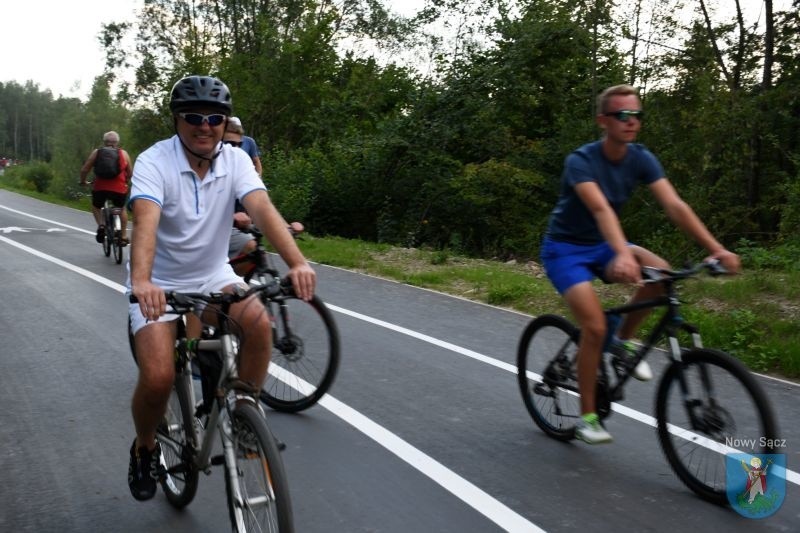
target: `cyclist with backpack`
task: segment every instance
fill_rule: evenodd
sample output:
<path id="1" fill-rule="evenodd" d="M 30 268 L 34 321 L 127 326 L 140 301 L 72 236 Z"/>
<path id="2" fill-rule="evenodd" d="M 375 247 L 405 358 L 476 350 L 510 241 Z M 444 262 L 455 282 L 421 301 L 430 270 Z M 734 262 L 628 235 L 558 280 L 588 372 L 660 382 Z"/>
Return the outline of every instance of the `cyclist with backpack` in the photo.
<path id="1" fill-rule="evenodd" d="M 92 212 L 97 225 L 96 242 L 103 243 L 104 227 L 101 212 L 106 200 L 110 199 L 115 207 L 124 208 L 128 187 L 128 183 L 132 175 L 132 165 L 130 157 L 127 152 L 119 147 L 120 138 L 117 132 L 109 131 L 103 135 L 103 146 L 92 151 L 80 171 L 80 184 L 84 187 L 87 183 L 86 179 L 89 173 L 93 172 L 95 177 L 92 192 Z M 123 245 L 128 245 L 127 230 L 127 212 L 123 209 L 121 216 Z"/>

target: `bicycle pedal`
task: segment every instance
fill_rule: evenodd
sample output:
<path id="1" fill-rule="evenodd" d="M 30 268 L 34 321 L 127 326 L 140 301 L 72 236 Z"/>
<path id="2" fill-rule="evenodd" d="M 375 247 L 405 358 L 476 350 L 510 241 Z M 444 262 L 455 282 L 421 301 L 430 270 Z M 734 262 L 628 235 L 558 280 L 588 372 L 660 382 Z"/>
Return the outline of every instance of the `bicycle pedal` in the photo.
<path id="1" fill-rule="evenodd" d="M 224 455 L 220 454 L 219 455 L 215 455 L 211 457 L 210 461 L 211 465 L 216 466 L 224 465 L 225 462 Z"/>
<path id="2" fill-rule="evenodd" d="M 554 397 L 553 390 L 548 387 L 542 383 L 537 383 L 533 388 L 533 392 L 538 395 L 550 397 Z"/>

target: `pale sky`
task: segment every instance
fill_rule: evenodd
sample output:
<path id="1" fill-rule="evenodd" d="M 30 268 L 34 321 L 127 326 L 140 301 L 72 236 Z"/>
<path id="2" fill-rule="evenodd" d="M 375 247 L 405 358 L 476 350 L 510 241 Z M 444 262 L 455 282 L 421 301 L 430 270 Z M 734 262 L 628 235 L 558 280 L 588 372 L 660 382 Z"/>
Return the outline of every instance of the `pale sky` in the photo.
<path id="1" fill-rule="evenodd" d="M 6 0 L 0 9 L 0 45 L 3 51 L 0 63 L 0 82 L 15 81 L 23 85 L 28 79 L 38 83 L 41 90 L 50 89 L 54 96 L 75 96 L 85 99 L 91 88 L 94 78 L 102 73 L 104 66 L 104 57 L 98 38 L 103 23 L 135 20 L 134 9 L 143 5 L 143 0 Z"/>
<path id="2" fill-rule="evenodd" d="M 0 82 L 14 81 L 23 85 L 28 79 L 37 82 L 41 90 L 50 89 L 54 96 L 76 97 L 86 99 L 95 77 L 103 72 L 105 57 L 98 40 L 102 24 L 110 22 L 135 22 L 136 16 L 135 11 L 143 6 L 143 0 L 3 0 L 0 10 L 0 46 L 2 50 L 2 59 L 0 63 Z M 401 14 L 409 14 L 424 4 L 424 0 L 388 0 L 392 10 Z"/>
<path id="3" fill-rule="evenodd" d="M 4 0 L 0 9 L 0 45 L 3 51 L 0 63 L 0 82 L 15 81 L 23 85 L 28 79 L 38 83 L 40 89 L 50 89 L 55 97 L 60 96 L 86 98 L 95 77 L 103 72 L 104 56 L 98 40 L 101 24 L 109 22 L 136 21 L 135 10 L 143 6 L 143 0 Z M 385 0 L 391 10 L 408 16 L 424 5 L 424 0 Z M 758 13 L 763 0 L 742 0 L 742 4 L 749 13 Z M 790 4 L 791 0 L 776 0 L 775 10 Z M 732 4 L 732 0 L 718 0 L 719 5 Z"/>

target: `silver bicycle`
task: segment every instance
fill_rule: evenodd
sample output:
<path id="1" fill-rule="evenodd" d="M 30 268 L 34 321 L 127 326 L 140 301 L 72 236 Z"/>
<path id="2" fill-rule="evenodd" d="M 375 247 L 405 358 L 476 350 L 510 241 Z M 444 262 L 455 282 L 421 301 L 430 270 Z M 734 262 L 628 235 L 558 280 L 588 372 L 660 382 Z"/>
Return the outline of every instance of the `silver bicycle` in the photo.
<path id="1" fill-rule="evenodd" d="M 278 445 L 269 428 L 258 398 L 260 390 L 240 380 L 237 373 L 239 339 L 235 335 L 228 313 L 231 305 L 257 293 L 268 293 L 282 291 L 279 282 L 232 293 L 199 294 L 193 293 L 167 293 L 167 302 L 172 308 L 170 312 L 183 315 L 191 312 L 200 304 L 216 311 L 218 325 L 198 339 L 187 339 L 185 321 L 179 319 L 175 355 L 176 375 L 166 414 L 157 431 L 166 473 L 160 482 L 170 504 L 178 508 L 184 507 L 192 501 L 197 490 L 200 472 L 210 475 L 212 466 L 224 465 L 227 499 L 231 524 L 233 532 L 293 532 L 294 528 L 288 483 Z M 202 385 L 202 398 L 197 398 L 193 384 L 193 369 L 200 374 Z M 217 434 L 221 440 L 222 454 L 212 455 Z"/>

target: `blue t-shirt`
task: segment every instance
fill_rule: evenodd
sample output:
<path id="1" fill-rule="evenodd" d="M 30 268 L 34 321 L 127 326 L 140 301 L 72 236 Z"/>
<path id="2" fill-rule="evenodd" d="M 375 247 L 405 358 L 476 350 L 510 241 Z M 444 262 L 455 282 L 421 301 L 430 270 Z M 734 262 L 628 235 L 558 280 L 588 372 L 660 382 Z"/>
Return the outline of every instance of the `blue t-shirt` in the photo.
<path id="1" fill-rule="evenodd" d="M 240 147 L 243 150 L 249 155 L 251 159 L 260 156 L 260 151 L 254 139 L 251 137 L 243 135 L 242 138 L 242 143 Z"/>
<path id="2" fill-rule="evenodd" d="M 602 141 L 596 141 L 582 146 L 566 157 L 559 198 L 551 214 L 547 229 L 546 236 L 553 240 L 584 244 L 596 244 L 605 241 L 594 217 L 574 190 L 576 184 L 593 181 L 598 184 L 614 210 L 618 216 L 623 206 L 630 198 L 639 183 L 648 185 L 664 177 L 663 168 L 655 156 L 641 144 L 629 143 L 625 158 L 618 162 L 609 161 L 602 152 Z"/>

